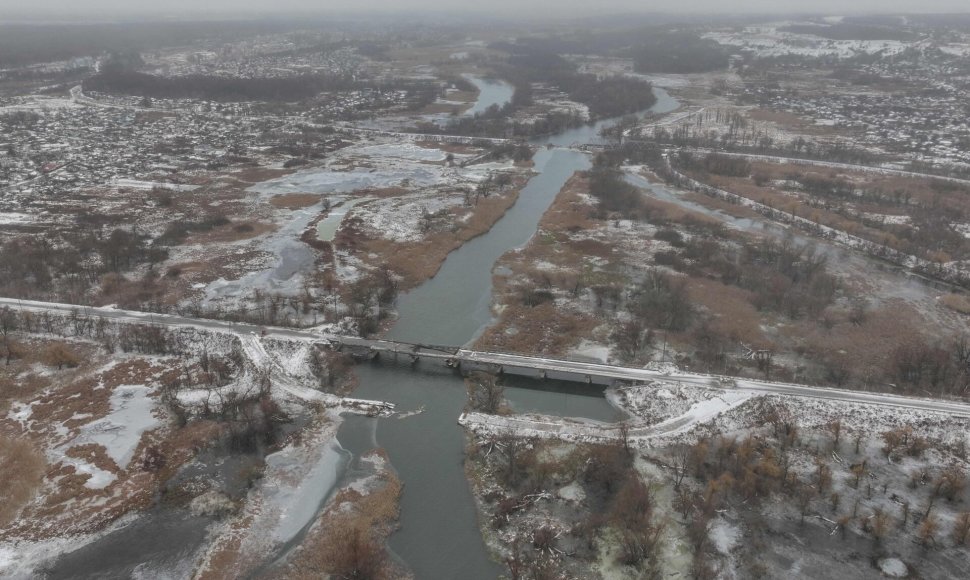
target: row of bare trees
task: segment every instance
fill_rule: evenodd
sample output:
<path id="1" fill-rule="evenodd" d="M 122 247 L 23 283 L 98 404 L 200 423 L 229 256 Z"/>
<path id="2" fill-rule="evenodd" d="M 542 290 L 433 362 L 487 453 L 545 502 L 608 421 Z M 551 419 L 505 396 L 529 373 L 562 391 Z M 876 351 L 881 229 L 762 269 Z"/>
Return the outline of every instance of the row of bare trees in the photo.
<path id="1" fill-rule="evenodd" d="M 952 463 L 935 470 L 921 468 L 910 474 L 909 485 L 910 490 L 925 488 L 925 504 L 911 505 L 900 489 L 893 493 L 890 477 L 881 469 L 876 471 L 864 445 L 867 433 L 859 428 L 850 432 L 836 418 L 819 431 L 828 436 L 828 443 L 823 447 L 815 434 L 803 433 L 793 412 L 784 405 L 764 402 L 759 410 L 762 429 L 742 437 L 704 436 L 692 444 L 677 445 L 669 451 L 668 460 L 675 492 L 675 507 L 679 510 L 695 553 L 692 571 L 695 578 L 716 578 L 718 573 L 709 548 L 709 527 L 717 513 L 729 507 L 757 512 L 759 504 L 769 498 L 786 498 L 803 524 L 807 517 L 815 517 L 833 526 L 833 532 L 846 536 L 854 523 L 858 530 L 872 536 L 877 552 L 892 530 L 910 530 L 916 542 L 927 547 L 944 547 L 940 517 L 933 512 L 939 500 L 944 499 L 954 508 L 966 499 L 967 473 L 960 464 Z M 883 450 L 896 466 L 900 456 L 921 457 L 933 444 L 908 425 L 882 432 Z M 970 513 L 957 513 L 950 534 L 952 545 L 965 546 L 970 534 Z M 885 507 L 889 502 L 899 508 L 894 514 Z M 847 437 L 853 443 L 843 450 L 843 441 Z M 805 455 L 811 459 L 811 469 L 806 469 Z M 854 454 L 855 461 L 847 461 L 847 454 Z"/>

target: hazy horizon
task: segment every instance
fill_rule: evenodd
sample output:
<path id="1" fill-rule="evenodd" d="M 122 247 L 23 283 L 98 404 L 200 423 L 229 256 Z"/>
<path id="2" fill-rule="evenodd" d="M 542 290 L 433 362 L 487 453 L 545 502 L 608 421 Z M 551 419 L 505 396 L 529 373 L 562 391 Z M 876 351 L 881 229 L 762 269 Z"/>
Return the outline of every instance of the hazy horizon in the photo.
<path id="1" fill-rule="evenodd" d="M 921 2 L 910 0 L 856 0 L 848 10 L 844 0 L 818 0 L 808 3 L 801 0 L 745 0 L 729 3 L 717 0 L 686 0 L 673 7 L 670 3 L 653 0 L 604 0 L 594 3 L 584 0 L 533 0 L 526 2 L 511 0 L 492 0 L 485 6 L 464 7 L 432 0 L 213 0 L 202 2 L 195 0 L 170 0 L 162 4 L 116 0 L 42 0 L 25 7 L 22 0 L 0 0 L 0 21 L 25 18 L 54 19 L 69 16 L 88 16 L 92 18 L 145 16 L 171 18 L 189 18 L 193 16 L 284 16 L 288 13 L 343 14 L 392 13 L 427 13 L 443 15 L 470 15 L 548 17 L 553 14 L 555 19 L 582 17 L 593 13 L 600 16 L 625 13 L 710 14 L 724 15 L 748 13 L 789 14 L 841 14 L 970 13 L 970 4 L 965 0 L 928 0 Z"/>

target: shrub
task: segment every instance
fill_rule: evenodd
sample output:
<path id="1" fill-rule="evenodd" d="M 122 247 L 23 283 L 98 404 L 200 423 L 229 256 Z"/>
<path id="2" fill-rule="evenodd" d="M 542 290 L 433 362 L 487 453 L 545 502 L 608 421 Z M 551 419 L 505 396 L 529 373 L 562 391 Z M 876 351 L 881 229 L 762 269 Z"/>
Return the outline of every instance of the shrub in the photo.
<path id="1" fill-rule="evenodd" d="M 76 367 L 80 364 L 81 360 L 78 354 L 65 343 L 61 342 L 54 342 L 45 349 L 42 358 L 45 364 L 52 367 L 56 366 L 59 370 L 66 366 L 70 368 Z"/>
<path id="2" fill-rule="evenodd" d="M 0 527 L 4 526 L 11 521 L 34 494 L 41 482 L 46 465 L 43 455 L 39 452 L 25 439 L 16 439 L 0 436 Z"/>

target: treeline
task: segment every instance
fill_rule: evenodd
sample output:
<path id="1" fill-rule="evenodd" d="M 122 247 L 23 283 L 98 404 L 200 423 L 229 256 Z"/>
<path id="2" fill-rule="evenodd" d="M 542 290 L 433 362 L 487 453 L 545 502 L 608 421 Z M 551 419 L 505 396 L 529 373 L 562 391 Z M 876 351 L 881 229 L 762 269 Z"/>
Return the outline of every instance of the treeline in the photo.
<path id="1" fill-rule="evenodd" d="M 777 30 L 796 34 L 813 35 L 832 40 L 886 40 L 909 41 L 916 40 L 919 36 L 909 30 L 897 27 L 883 26 L 867 24 L 848 23 L 845 22 L 827 25 L 803 24 L 793 24 Z"/>
<path id="2" fill-rule="evenodd" d="M 678 166 L 686 170 L 701 171 L 717 175 L 732 177 L 748 177 L 751 173 L 751 164 L 745 158 L 734 157 L 712 153 L 702 157 L 692 155 L 682 151 L 678 158 Z"/>
<path id="3" fill-rule="evenodd" d="M 485 111 L 474 116 L 452 119 L 443 129 L 434 124 L 418 127 L 419 131 L 493 137 L 515 136 L 524 137 L 552 134 L 582 125 L 588 121 L 577 112 L 551 112 L 536 121 L 510 123 L 508 119 L 517 111 L 533 104 L 533 84 L 554 85 L 572 100 L 584 104 L 589 109 L 590 121 L 640 112 L 652 106 L 656 101 L 651 85 L 641 80 L 623 77 L 599 77 L 595 75 L 578 73 L 575 65 L 547 47 L 543 42 L 521 41 L 517 43 L 494 43 L 491 48 L 509 53 L 508 62 L 494 67 L 499 76 L 515 87 L 515 92 L 510 102 L 501 107 L 494 105 Z"/>
<path id="4" fill-rule="evenodd" d="M 121 24 L 55 24 L 49 25 L 7 24 L 0 27 L 0 66 L 21 66 L 37 63 L 71 59 L 77 57 L 96 56 L 105 52 L 128 49 L 144 51 L 170 46 L 188 45 L 204 38 L 210 38 L 226 40 L 237 36 L 280 32 L 294 27 L 296 23 L 279 20 L 263 20 L 241 21 L 184 22 L 128 22 Z"/>
<path id="5" fill-rule="evenodd" d="M 150 238 L 137 232 L 118 228 L 105 235 L 100 233 L 68 234 L 62 239 L 46 237 L 33 237 L 15 238 L 0 246 L 0 291 L 5 296 L 29 299 L 70 298 L 72 302 L 85 302 L 85 293 L 106 274 L 121 272 L 142 264 L 156 264 L 168 258 L 167 250 L 149 245 Z"/>
<path id="6" fill-rule="evenodd" d="M 504 138 L 509 137 L 526 138 L 554 134 L 583 125 L 587 121 L 578 113 L 569 113 L 561 111 L 554 111 L 529 122 L 510 121 L 509 117 L 514 113 L 514 107 L 510 105 L 500 108 L 494 105 L 484 112 L 471 117 L 459 117 L 451 120 L 443 127 L 433 124 L 424 124 L 414 128 L 418 132 L 492 138 Z"/>
<path id="7" fill-rule="evenodd" d="M 677 32 L 657 31 L 647 34 L 646 38 L 627 51 L 627 55 L 634 59 L 634 69 L 640 73 L 675 73 L 679 74 L 709 72 L 726 68 L 728 64 L 728 54 L 719 44 L 712 40 L 702 38 L 696 34 L 688 32 Z"/>
<path id="8" fill-rule="evenodd" d="M 599 77 L 595 75 L 578 73 L 575 65 L 538 43 L 517 43 L 492 45 L 510 53 L 507 69 L 502 76 L 510 79 L 516 87 L 518 94 L 520 88 L 531 92 L 531 83 L 545 83 L 557 86 L 573 100 L 584 104 L 589 108 L 592 119 L 616 117 L 641 111 L 653 105 L 657 101 L 650 84 L 641 80 L 623 77 Z M 520 98 L 528 96 L 524 94 Z"/>
<path id="9" fill-rule="evenodd" d="M 637 571 L 639 578 L 661 578 L 663 569 L 662 550 L 665 532 L 669 524 L 660 511 L 660 504 L 652 486 L 644 483 L 634 466 L 635 452 L 626 439 L 610 444 L 581 446 L 564 458 L 549 453 L 540 441 L 520 438 L 510 432 L 488 436 L 469 447 L 468 460 L 477 469 L 488 474 L 490 485 L 483 499 L 490 514 L 488 525 L 506 538 L 512 538 L 505 561 L 509 579 L 559 578 L 563 561 L 559 554 L 567 554 L 578 561 L 593 563 L 604 557 Z M 572 526 L 560 531 L 539 517 L 552 491 L 573 483 L 581 488 L 584 498 L 581 511 Z M 615 540 L 618 548 L 607 553 L 596 539 L 605 536 Z"/>
<path id="10" fill-rule="evenodd" d="M 830 143 L 820 143 L 799 137 L 784 144 L 776 143 L 773 138 L 764 135 L 753 129 L 745 130 L 746 124 L 738 124 L 738 130 L 733 130 L 720 134 L 706 130 L 702 125 L 686 123 L 672 129 L 659 126 L 655 127 L 648 140 L 654 143 L 703 148 L 717 148 L 730 151 L 794 157 L 813 160 L 828 161 L 861 165 L 875 165 L 881 160 L 878 155 L 844 141 L 837 141 Z"/>
<path id="11" fill-rule="evenodd" d="M 623 172 L 614 167 L 598 164 L 586 173 L 589 184 L 589 191 L 598 201 L 596 216 L 602 219 L 607 218 L 612 214 L 618 214 L 624 218 L 637 219 L 647 219 L 650 215 L 641 193 L 631 184 L 625 180 Z"/>
<path id="12" fill-rule="evenodd" d="M 850 533 L 871 536 L 873 560 L 893 551 L 892 542 L 918 543 L 924 555 L 929 548 L 962 550 L 970 537 L 970 516 L 961 505 L 966 499 L 969 478 L 960 460 L 932 468 L 924 465 L 905 472 L 899 469 L 887 471 L 881 459 L 872 455 L 870 441 L 876 436 L 884 442 L 881 450 L 888 465 L 905 465 L 906 458 L 923 459 L 929 450 L 946 454 L 944 442 L 927 438 L 908 425 L 875 433 L 843 425 L 840 419 L 833 419 L 819 429 L 805 430 L 795 409 L 766 399 L 758 404 L 756 420 L 761 427 L 743 437 L 722 435 L 702 436 L 693 444 L 675 446 L 668 454 L 675 494 L 674 506 L 687 524 L 687 535 L 695 554 L 692 570 L 693 578 L 719 578 L 711 557 L 718 555 L 711 541 L 710 529 L 718 513 L 744 505 L 750 517 L 748 547 L 735 554 L 746 578 L 766 578 L 769 572 L 758 552 L 774 531 L 763 524 L 763 509 L 787 505 L 801 526 L 810 518 L 817 518 L 833 526 L 829 535 L 839 534 L 843 542 Z"/>

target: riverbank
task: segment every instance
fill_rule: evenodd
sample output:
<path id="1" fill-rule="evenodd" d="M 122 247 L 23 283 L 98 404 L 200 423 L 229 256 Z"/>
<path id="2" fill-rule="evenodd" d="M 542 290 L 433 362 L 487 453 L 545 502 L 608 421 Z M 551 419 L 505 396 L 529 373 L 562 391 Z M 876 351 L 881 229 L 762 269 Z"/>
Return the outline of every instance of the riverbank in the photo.
<path id="1" fill-rule="evenodd" d="M 436 275 L 448 255 L 469 241 L 488 232 L 518 200 L 520 192 L 531 176 L 521 173 L 513 177 L 509 185 L 499 188 L 483 197 L 473 194 L 464 194 L 466 199 L 459 204 L 432 211 L 423 206 L 420 229 L 422 234 L 416 241 L 409 235 L 389 236 L 387 231 L 378 232 L 374 223 L 377 212 L 385 216 L 406 214 L 409 209 L 401 206 L 416 204 L 413 199 L 402 198 L 398 202 L 375 204 L 370 207 L 364 207 L 351 218 L 345 220 L 334 241 L 334 247 L 347 252 L 356 257 L 367 267 L 374 269 L 387 265 L 399 278 L 399 289 L 404 292 L 415 288 Z M 388 260 L 393 254 L 394 260 Z"/>

